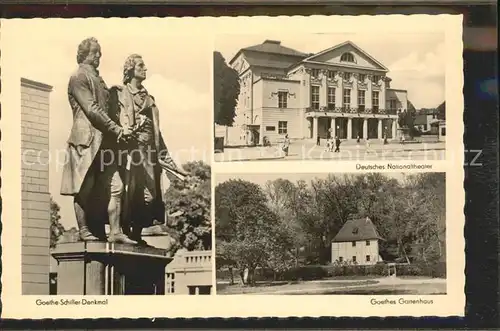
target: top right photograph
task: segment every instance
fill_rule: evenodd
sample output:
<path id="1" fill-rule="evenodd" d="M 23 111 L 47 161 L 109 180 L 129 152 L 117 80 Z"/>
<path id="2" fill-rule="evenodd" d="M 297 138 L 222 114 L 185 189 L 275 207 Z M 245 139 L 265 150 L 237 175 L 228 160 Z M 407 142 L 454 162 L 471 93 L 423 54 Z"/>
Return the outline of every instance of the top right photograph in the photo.
<path id="1" fill-rule="evenodd" d="M 286 35 L 221 35 L 216 37 L 214 55 L 214 159 L 219 162 L 273 160 L 342 160 L 351 161 L 374 160 L 444 160 L 446 155 L 446 69 L 447 53 L 444 33 L 375 33 L 369 33 Z"/>

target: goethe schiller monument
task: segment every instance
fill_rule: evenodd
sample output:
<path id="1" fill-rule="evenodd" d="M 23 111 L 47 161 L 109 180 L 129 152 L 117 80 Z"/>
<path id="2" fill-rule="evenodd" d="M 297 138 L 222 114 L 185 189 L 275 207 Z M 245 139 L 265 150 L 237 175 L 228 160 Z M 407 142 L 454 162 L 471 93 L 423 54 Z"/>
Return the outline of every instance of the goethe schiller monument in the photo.
<path id="1" fill-rule="evenodd" d="M 135 54 L 128 57 L 123 68 L 123 85 L 108 88 L 99 74 L 98 69 L 101 53 L 100 45 L 96 39 L 88 38 L 80 43 L 77 56 L 78 68 L 69 80 L 68 93 L 69 101 L 73 114 L 73 126 L 70 132 L 60 194 L 73 197 L 76 217 L 79 229 L 79 240 L 75 242 L 58 243 L 51 254 L 58 262 L 58 294 L 79 295 L 165 294 L 165 267 L 172 259 L 172 252 L 147 245 L 141 237 L 142 228 L 165 222 L 164 193 L 162 177 L 166 170 L 181 177 L 187 175 L 172 160 L 159 130 L 159 113 L 154 100 L 141 84 L 146 78 L 146 67 L 140 55 Z M 105 223 L 109 223 L 110 232 L 106 235 Z"/>

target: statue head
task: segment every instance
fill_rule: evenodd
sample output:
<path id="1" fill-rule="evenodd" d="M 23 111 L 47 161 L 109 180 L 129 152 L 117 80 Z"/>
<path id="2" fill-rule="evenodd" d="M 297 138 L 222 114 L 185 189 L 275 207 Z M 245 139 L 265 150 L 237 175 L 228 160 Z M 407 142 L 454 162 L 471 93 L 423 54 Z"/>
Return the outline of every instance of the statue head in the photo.
<path id="1" fill-rule="evenodd" d="M 127 84 L 134 78 L 141 82 L 145 80 L 146 78 L 147 69 L 141 55 L 135 54 L 131 54 L 133 55 L 128 56 L 125 62 L 123 69 L 123 84 Z"/>
<path id="2" fill-rule="evenodd" d="M 101 48 L 96 38 L 91 37 L 84 40 L 79 44 L 77 54 L 77 64 L 87 64 L 91 65 L 95 68 L 98 68 L 100 63 L 100 59 L 102 55 Z"/>

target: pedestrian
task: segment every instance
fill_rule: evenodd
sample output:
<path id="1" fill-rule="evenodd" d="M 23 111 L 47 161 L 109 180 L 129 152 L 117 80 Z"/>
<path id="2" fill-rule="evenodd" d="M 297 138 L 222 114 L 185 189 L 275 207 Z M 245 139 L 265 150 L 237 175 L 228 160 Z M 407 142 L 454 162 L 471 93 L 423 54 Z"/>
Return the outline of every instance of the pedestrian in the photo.
<path id="1" fill-rule="evenodd" d="M 357 138 L 356 142 L 357 140 L 357 144 L 361 143 L 360 142 L 360 137 L 358 134 Z"/>
<path id="2" fill-rule="evenodd" d="M 316 141 L 317 146 L 320 146 L 320 136 L 318 133 L 317 138 L 317 143 Z"/>
<path id="3" fill-rule="evenodd" d="M 366 148 L 369 149 L 370 147 L 370 141 L 368 137 L 366 140 Z"/>
<path id="4" fill-rule="evenodd" d="M 336 149 L 335 147 L 335 152 L 340 152 L 339 146 L 340 148 L 341 140 L 337 137 L 339 136 L 336 136 L 335 143 Z"/>
<path id="5" fill-rule="evenodd" d="M 384 136 L 383 144 L 386 145 L 388 144 L 388 141 L 387 136 Z"/>
<path id="6" fill-rule="evenodd" d="M 401 144 L 404 145 L 405 143 L 405 139 L 404 135 L 402 136 L 401 137 Z"/>
<path id="7" fill-rule="evenodd" d="M 290 141 L 288 135 L 289 134 L 286 134 L 284 140 L 282 149 L 284 152 L 286 157 L 287 155 L 288 157 L 289 149 Z"/>

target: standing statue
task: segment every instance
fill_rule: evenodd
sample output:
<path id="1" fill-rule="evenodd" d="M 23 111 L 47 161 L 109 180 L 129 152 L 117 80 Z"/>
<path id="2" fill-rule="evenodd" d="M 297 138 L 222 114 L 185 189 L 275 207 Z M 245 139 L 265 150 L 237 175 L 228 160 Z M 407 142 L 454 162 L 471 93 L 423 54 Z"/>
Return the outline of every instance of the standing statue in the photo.
<path id="1" fill-rule="evenodd" d="M 74 206 L 79 232 L 79 236 L 82 241 L 89 241 L 106 240 L 105 223 L 110 222 L 110 232 L 107 240 L 111 242 L 135 244 L 132 240 L 122 233 L 120 225 L 121 203 L 123 184 L 119 174 L 116 156 L 118 142 L 124 143 L 130 139 L 131 135 L 120 126 L 116 114 L 110 113 L 108 105 L 109 91 L 106 86 L 98 71 L 101 55 L 101 48 L 96 38 L 89 38 L 82 41 L 78 47 L 77 57 L 78 69 L 70 78 L 68 88 L 68 96 L 73 115 L 73 123 L 68 141 L 65 163 L 63 169 L 61 189 L 60 194 L 74 196 Z"/>
<path id="2" fill-rule="evenodd" d="M 122 221 L 123 231 L 140 244 L 147 245 L 141 237 L 142 228 L 165 223 L 164 184 L 162 170 L 167 170 L 183 180 L 187 174 L 175 164 L 169 153 L 159 128 L 159 112 L 154 99 L 141 84 L 146 78 L 147 69 L 141 55 L 133 54 L 126 59 L 123 70 L 123 86 L 114 86 L 111 90 L 110 103 L 114 109 L 112 113 L 119 113 L 119 120 L 121 125 L 133 138 L 122 145 L 120 153 L 120 167 L 125 186 L 122 208 Z"/>

